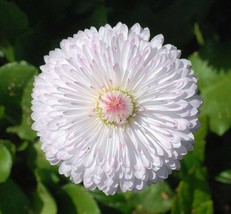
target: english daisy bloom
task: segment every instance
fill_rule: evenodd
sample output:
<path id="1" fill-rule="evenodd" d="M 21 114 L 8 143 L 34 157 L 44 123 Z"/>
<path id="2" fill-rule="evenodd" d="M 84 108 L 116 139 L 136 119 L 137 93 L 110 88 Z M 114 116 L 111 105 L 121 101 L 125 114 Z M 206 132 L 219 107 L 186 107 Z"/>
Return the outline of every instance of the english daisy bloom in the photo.
<path id="1" fill-rule="evenodd" d="M 179 160 L 189 151 L 193 149 L 194 137 L 192 133 L 198 128 L 198 108 L 201 104 L 201 99 L 197 94 L 197 80 L 193 74 L 190 62 L 185 59 L 180 59 L 180 51 L 171 44 L 163 45 L 164 38 L 160 34 L 149 40 L 150 34 L 149 29 L 136 24 L 130 29 L 124 24 L 118 23 L 114 28 L 107 24 L 98 30 L 93 27 L 79 32 L 72 37 L 62 40 L 59 48 L 49 52 L 49 56 L 45 56 L 45 65 L 41 66 L 41 74 L 36 77 L 34 83 L 32 107 L 33 129 L 37 131 L 42 143 L 42 149 L 45 153 L 48 161 L 52 164 L 59 164 L 59 173 L 69 177 L 75 183 L 83 182 L 85 187 L 91 189 L 97 188 L 109 195 L 118 192 L 125 192 L 129 190 L 142 190 L 147 184 L 159 182 L 167 178 L 172 171 L 180 168 Z"/>

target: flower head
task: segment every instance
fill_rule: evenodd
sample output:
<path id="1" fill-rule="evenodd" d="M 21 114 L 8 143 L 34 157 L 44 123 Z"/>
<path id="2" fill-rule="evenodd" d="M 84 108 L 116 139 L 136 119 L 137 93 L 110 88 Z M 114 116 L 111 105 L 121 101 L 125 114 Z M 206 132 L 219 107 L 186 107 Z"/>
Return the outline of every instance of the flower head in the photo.
<path id="1" fill-rule="evenodd" d="M 62 41 L 59 48 L 52 51 L 45 58 L 45 65 L 41 66 L 42 73 L 35 78 L 33 93 L 32 107 L 33 129 L 37 131 L 42 143 L 42 148 L 46 155 L 47 160 L 52 164 L 58 164 L 60 173 L 71 178 L 74 183 L 83 182 L 86 188 L 93 189 L 97 188 L 108 194 L 113 194 L 118 191 L 141 190 L 148 184 L 158 182 L 168 177 L 171 171 L 179 168 L 179 161 L 188 151 L 192 150 L 194 138 L 192 133 L 198 128 L 198 108 L 201 104 L 201 100 L 197 93 L 196 79 L 193 74 L 190 62 L 185 59 L 180 59 L 180 51 L 172 45 L 163 45 L 163 35 L 158 35 L 149 41 L 150 34 L 148 28 L 142 29 L 138 23 L 130 29 L 124 24 L 119 23 L 114 27 L 107 25 L 97 30 L 93 27 L 79 32 L 72 37 Z"/>

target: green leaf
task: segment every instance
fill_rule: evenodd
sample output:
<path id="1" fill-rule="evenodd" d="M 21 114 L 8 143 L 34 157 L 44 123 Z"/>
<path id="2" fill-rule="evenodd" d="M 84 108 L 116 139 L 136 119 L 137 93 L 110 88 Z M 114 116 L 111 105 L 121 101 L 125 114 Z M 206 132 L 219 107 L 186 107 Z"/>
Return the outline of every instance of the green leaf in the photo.
<path id="1" fill-rule="evenodd" d="M 204 161 L 205 150 L 206 142 L 205 138 L 206 138 L 208 130 L 208 124 L 207 117 L 204 115 L 203 115 L 199 118 L 201 125 L 199 129 L 195 134 L 195 137 L 194 150 L 185 156 L 181 162 L 180 176 L 183 178 L 185 177 L 183 176 L 187 176 L 188 172 L 194 168 L 196 164 L 197 165 L 202 165 L 202 164 Z"/>
<path id="2" fill-rule="evenodd" d="M 42 151 L 41 147 L 41 143 L 42 142 L 38 141 L 37 142 L 33 144 L 34 150 L 35 148 L 36 156 L 32 159 L 34 159 L 36 167 L 39 168 L 51 168 L 52 166 L 50 164 L 48 160 L 47 161 L 45 155 L 44 151 Z"/>
<path id="3" fill-rule="evenodd" d="M 170 210 L 171 207 L 173 202 L 174 194 L 172 190 L 169 185 L 165 182 L 161 182 L 163 183 L 154 184 L 140 192 L 136 194 L 132 201 L 133 201 L 134 204 L 136 208 L 137 213 L 145 213 L 150 214 L 161 213 L 165 213 Z"/>
<path id="4" fill-rule="evenodd" d="M 32 79 L 35 74 L 37 74 L 37 69 L 34 67 L 30 65 L 25 62 L 19 62 L 21 63 L 12 62 L 14 63 L 9 63 L 1 67 L 0 68 L 0 104 L 5 106 L 5 112 L 7 116 L 7 118 L 11 123 L 15 124 L 19 123 L 21 118 L 19 113 L 21 112 L 21 107 L 20 105 L 25 86 L 26 86 L 28 82 Z"/>
<path id="5" fill-rule="evenodd" d="M 7 131 L 12 132 L 18 134 L 19 137 L 24 140 L 34 140 L 36 137 L 37 136 L 35 131 L 31 128 L 32 123 L 31 114 L 32 113 L 31 106 L 31 96 L 33 85 L 34 78 L 31 78 L 25 87 L 23 94 L 21 103 L 22 113 L 22 120 L 20 125 L 8 128 Z"/>
<path id="6" fill-rule="evenodd" d="M 85 214 L 89 214 L 93 213 L 96 214 L 100 213 L 100 211 L 97 204 L 90 193 L 86 191 L 87 190 L 83 187 L 79 185 L 73 184 L 68 184 L 62 187 L 62 192 L 66 195 L 63 195 L 64 198 L 62 199 L 63 203 L 62 205 L 66 213 L 74 213 Z M 69 206 L 67 206 L 68 202 L 69 199 Z M 71 207 L 75 209 L 73 209 L 71 211 Z M 69 207 L 68 208 L 68 209 L 65 208 Z"/>
<path id="7" fill-rule="evenodd" d="M 15 146 L 11 141 L 7 140 L 1 140 L 0 138 L 0 145 L 2 145 L 6 147 L 10 153 L 12 158 L 13 159 L 14 159 L 16 151 L 16 147 Z"/>
<path id="8" fill-rule="evenodd" d="M 204 105 L 202 108 L 202 112 L 207 115 L 208 115 L 209 119 L 209 124 L 212 131 L 221 136 L 222 135 L 231 127 L 231 99 L 226 98 L 230 96 L 231 90 L 231 72 L 225 75 L 224 75 L 223 79 L 218 82 L 206 90 L 202 91 L 202 96 L 204 100 Z"/>
<path id="9" fill-rule="evenodd" d="M 0 184 L 0 212 L 4 213 L 10 213 L 25 214 L 29 214 L 29 200 L 25 194 L 22 191 L 13 181 L 9 180 L 8 180 L 5 182 Z"/>
<path id="10" fill-rule="evenodd" d="M 194 33 L 196 37 L 197 41 L 199 45 L 204 45 L 204 39 L 201 31 L 198 23 L 195 23 L 194 26 Z"/>
<path id="11" fill-rule="evenodd" d="M 203 163 L 205 154 L 206 138 L 208 130 L 208 124 L 207 117 L 205 115 L 201 115 L 199 118 L 200 124 L 201 124 L 198 130 L 197 130 L 195 134 L 195 138 L 194 149 L 192 153 L 189 154 L 191 154 L 195 157 L 202 163 Z"/>
<path id="12" fill-rule="evenodd" d="M 211 41 L 212 42 L 207 42 L 205 46 L 199 51 L 201 58 L 208 62 L 208 65 L 213 68 L 213 70 L 217 72 L 218 73 L 222 72 L 226 72 L 230 71 L 231 67 L 231 60 L 230 62 L 231 54 L 231 42 L 225 42 L 223 43 Z"/>
<path id="13" fill-rule="evenodd" d="M 227 184 L 231 184 L 231 169 L 227 170 L 226 170 L 220 173 L 216 178 L 217 181 Z"/>
<path id="14" fill-rule="evenodd" d="M 211 200 L 209 200 L 205 202 L 200 204 L 199 206 L 192 210 L 192 213 L 195 214 L 213 214 L 213 201 Z"/>
<path id="15" fill-rule="evenodd" d="M 45 157 L 45 153 L 41 150 L 41 144 L 38 140 L 38 142 L 32 143 L 28 146 L 27 151 L 27 153 L 28 165 L 32 172 L 33 171 L 37 179 L 39 178 L 39 181 L 43 183 L 44 185 L 55 186 L 59 181 L 58 171 L 57 166 L 52 165 L 47 161 Z"/>
<path id="16" fill-rule="evenodd" d="M 189 171 L 187 176 L 184 176 L 184 177 L 179 184 L 178 188 L 177 189 L 177 195 L 174 202 L 171 213 L 173 214 L 186 213 L 184 214 L 191 213 L 202 213 L 202 210 L 203 212 L 206 206 L 209 211 L 210 209 L 210 213 L 213 213 L 213 209 L 210 192 L 209 190 L 208 183 L 206 179 L 206 170 L 201 166 L 196 165 L 194 168 Z"/>
<path id="17" fill-rule="evenodd" d="M 190 59 L 192 62 L 193 68 L 197 77 L 199 77 L 198 83 L 202 98 L 203 98 L 203 105 L 201 109 L 202 113 L 208 117 L 209 127 L 212 131 L 221 136 L 231 127 L 231 99 L 226 99 L 230 96 L 231 90 L 231 66 L 229 70 L 222 70 L 218 67 L 212 66 L 208 61 L 203 59 L 200 54 L 195 54 L 190 57 Z"/>
<path id="18" fill-rule="evenodd" d="M 37 188 L 37 193 L 35 199 L 36 197 L 35 204 L 36 202 L 35 207 L 36 213 L 38 210 L 40 214 L 56 214 L 57 212 L 57 206 L 55 201 L 51 194 L 49 192 L 43 184 L 39 182 Z"/>
<path id="19" fill-rule="evenodd" d="M 133 204 L 129 202 L 133 201 L 132 196 L 133 198 L 134 193 L 130 192 L 122 193 L 117 193 L 113 195 L 105 195 L 102 191 L 98 190 L 94 190 L 93 192 L 92 190 L 92 194 L 96 200 L 96 201 L 101 203 L 108 207 L 110 207 L 119 211 L 119 212 L 127 214 L 127 213 L 131 213 L 134 208 L 134 204 Z"/>
<path id="20" fill-rule="evenodd" d="M 42 142 L 38 141 L 32 144 L 31 144 L 28 150 L 28 155 L 29 165 L 32 171 L 38 168 L 41 169 L 47 169 L 52 170 L 52 168 L 54 168 L 46 159 L 45 154 L 42 150 L 41 147 L 41 143 Z M 56 171 L 56 168 L 55 169 Z"/>
<path id="21" fill-rule="evenodd" d="M 17 133 L 22 139 L 31 140 L 35 138 L 35 133 L 31 130 L 31 126 L 32 122 L 30 117 L 31 111 L 31 94 L 33 78 L 38 72 L 37 68 L 24 62 L 17 63 L 16 62 L 12 63 L 9 63 L 1 67 L 0 68 L 0 105 L 4 105 L 5 111 L 4 118 L 7 123 L 11 125 L 16 125 L 8 129 L 9 132 Z"/>
<path id="22" fill-rule="evenodd" d="M 5 0 L 0 0 L 0 31 L 2 35 L 6 38 L 13 39 L 17 38 L 19 35 L 20 34 L 25 32 L 28 28 L 28 21 L 26 16 L 17 6 L 17 5 L 12 2 L 4 1 Z"/>
<path id="23" fill-rule="evenodd" d="M 10 174 L 13 162 L 12 161 L 11 153 L 9 151 L 3 144 L 0 144 L 0 183 L 5 182 L 8 178 Z"/>
<path id="24" fill-rule="evenodd" d="M 37 168 L 35 171 L 36 178 L 37 177 L 39 177 L 40 181 L 41 182 L 45 185 L 51 187 L 57 188 L 57 185 L 59 185 L 60 177 L 58 173 L 57 167 L 55 167 L 51 166 L 51 168 Z"/>
<path id="25" fill-rule="evenodd" d="M 14 61 L 14 52 L 13 48 L 9 42 L 5 39 L 0 37 L 0 52 L 2 52 L 3 56 L 4 57 L 10 62 Z"/>
<path id="26" fill-rule="evenodd" d="M 54 199 L 50 193 L 47 189 L 43 184 L 41 181 L 40 176 L 37 172 L 36 174 L 37 182 L 37 189 L 34 196 L 34 210 L 39 213 L 42 214 L 56 214 L 57 212 L 57 207 L 56 203 Z"/>

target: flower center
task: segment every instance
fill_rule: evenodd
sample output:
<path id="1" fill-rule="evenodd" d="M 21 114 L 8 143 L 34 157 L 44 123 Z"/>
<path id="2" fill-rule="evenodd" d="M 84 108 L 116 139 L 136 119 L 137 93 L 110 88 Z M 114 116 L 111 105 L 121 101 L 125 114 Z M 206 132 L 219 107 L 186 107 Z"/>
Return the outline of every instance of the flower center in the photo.
<path id="1" fill-rule="evenodd" d="M 123 90 L 114 89 L 105 92 L 98 97 L 96 107 L 97 113 L 100 119 L 107 124 L 115 125 L 119 126 L 125 124 L 128 120 L 130 117 L 134 115 L 134 101 L 132 95 L 131 95 L 127 92 L 121 91 Z"/>

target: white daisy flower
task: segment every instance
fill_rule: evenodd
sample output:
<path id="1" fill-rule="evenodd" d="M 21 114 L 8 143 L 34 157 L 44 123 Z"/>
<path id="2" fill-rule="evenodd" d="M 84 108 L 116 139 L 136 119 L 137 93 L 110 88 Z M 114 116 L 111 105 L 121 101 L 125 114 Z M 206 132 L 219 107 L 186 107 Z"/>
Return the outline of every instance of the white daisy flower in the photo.
<path id="1" fill-rule="evenodd" d="M 149 40 L 150 34 L 149 29 L 136 24 L 130 29 L 124 24 L 119 23 L 113 28 L 108 24 L 98 30 L 93 27 L 79 32 L 72 37 L 61 41 L 60 48 L 50 51 L 49 55 L 45 57 L 45 65 L 41 66 L 42 73 L 36 77 L 34 83 L 32 107 L 33 129 L 37 131 L 42 143 L 42 148 L 46 155 L 47 160 L 52 164 L 59 164 L 59 173 L 69 177 L 75 183 L 83 182 L 85 187 L 91 189 L 97 188 L 109 195 L 120 191 L 125 192 L 131 190 L 142 190 L 147 184 L 159 182 L 167 178 L 171 171 L 180 168 L 179 160 L 189 151 L 193 149 L 194 137 L 192 133 L 198 128 L 198 108 L 202 103 L 201 99 L 197 94 L 197 80 L 193 74 L 190 62 L 185 59 L 180 59 L 180 51 L 172 45 L 163 45 L 164 38 L 160 34 Z"/>

